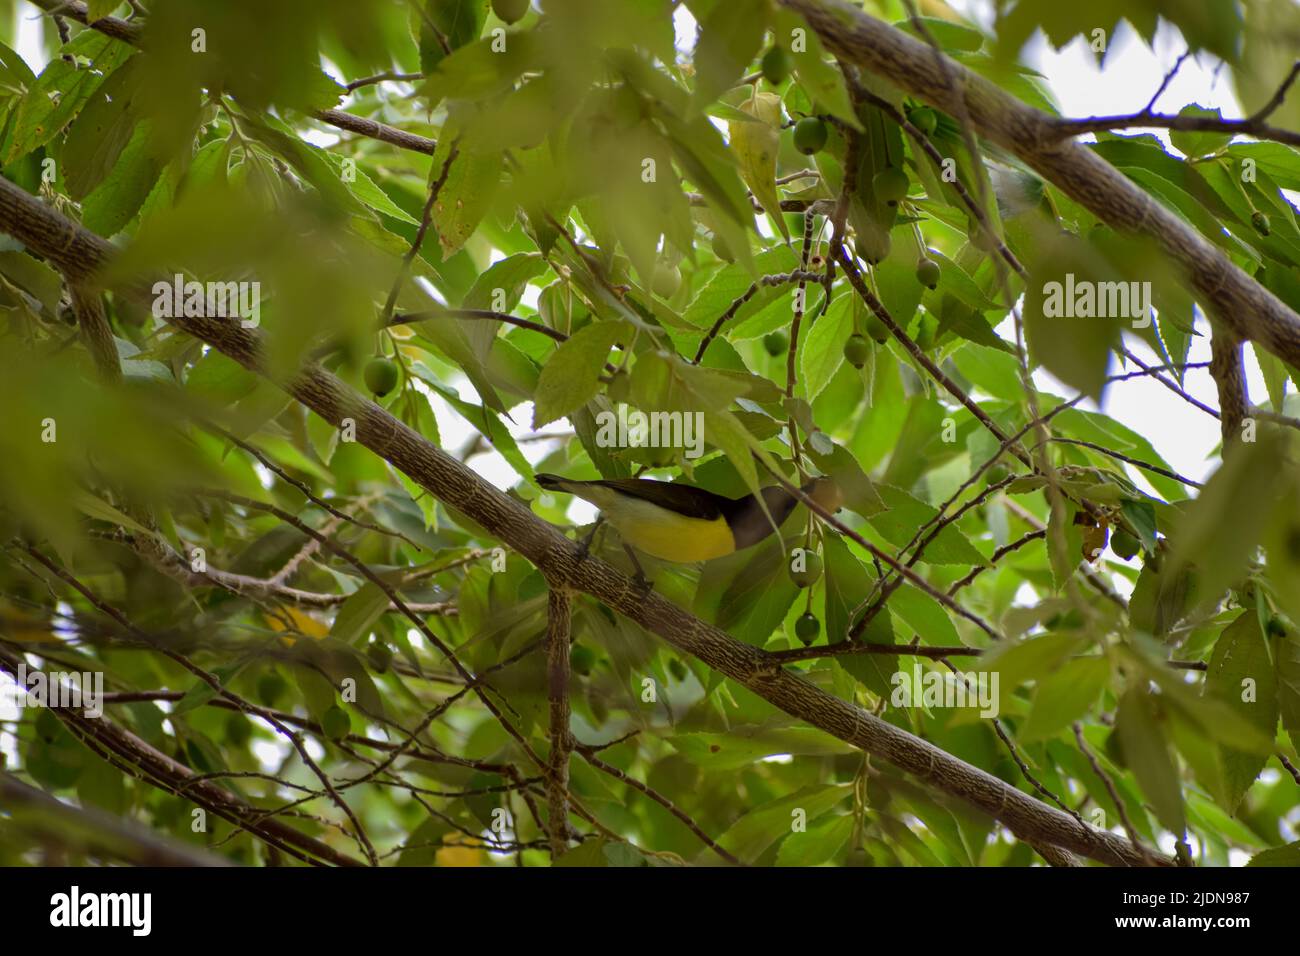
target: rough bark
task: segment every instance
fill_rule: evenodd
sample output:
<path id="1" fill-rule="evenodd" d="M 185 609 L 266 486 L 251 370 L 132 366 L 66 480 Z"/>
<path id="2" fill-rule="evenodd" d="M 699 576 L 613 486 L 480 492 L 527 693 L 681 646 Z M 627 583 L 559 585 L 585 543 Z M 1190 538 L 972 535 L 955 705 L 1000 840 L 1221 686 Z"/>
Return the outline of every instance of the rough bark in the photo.
<path id="1" fill-rule="evenodd" d="M 570 639 L 572 598 L 563 587 L 553 585 L 548 594 L 547 665 L 551 748 L 548 761 L 548 835 L 553 856 L 560 856 L 568 847 L 568 798 L 569 760 L 571 749 L 569 685 L 570 669 Z"/>

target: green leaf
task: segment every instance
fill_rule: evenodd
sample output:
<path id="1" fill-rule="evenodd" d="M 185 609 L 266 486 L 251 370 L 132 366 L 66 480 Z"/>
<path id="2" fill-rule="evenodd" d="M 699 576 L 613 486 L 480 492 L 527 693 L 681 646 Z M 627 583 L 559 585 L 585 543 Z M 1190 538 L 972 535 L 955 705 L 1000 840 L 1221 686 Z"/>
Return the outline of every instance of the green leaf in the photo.
<path id="1" fill-rule="evenodd" d="M 91 24 L 102 18 L 111 14 L 121 4 L 120 0 L 87 0 L 86 7 L 86 23 Z"/>
<path id="2" fill-rule="evenodd" d="M 564 416 L 592 399 L 600 389 L 600 377 L 611 349 L 626 333 L 624 326 L 616 322 L 593 322 L 575 334 L 557 348 L 543 367 L 536 389 L 533 423 L 535 429 Z"/>
<path id="3" fill-rule="evenodd" d="M 1276 652 L 1278 656 L 1277 667 L 1278 703 L 1283 727 L 1290 736 L 1293 746 L 1300 750 L 1300 638 L 1293 632 L 1275 643 Z"/>
<path id="4" fill-rule="evenodd" d="M 825 609 L 825 630 L 828 643 L 835 644 L 845 640 L 853 621 L 853 612 L 869 594 L 874 578 L 839 537 L 829 535 L 824 539 L 823 550 L 826 586 Z M 837 663 L 870 691 L 881 697 L 887 696 L 891 688 L 891 678 L 897 670 L 899 658 L 893 655 L 863 653 L 836 658 Z M 865 643 L 893 645 L 896 641 L 889 615 L 882 611 L 873 618 L 858 639 Z"/>
<path id="5" fill-rule="evenodd" d="M 737 727 L 726 733 L 705 733 L 699 732 L 681 733 L 667 738 L 667 742 L 688 761 L 713 771 L 735 770 L 776 754 L 812 755 L 819 756 L 851 752 L 851 748 L 824 732 L 811 727 L 795 726 L 775 729 Z"/>
<path id="6" fill-rule="evenodd" d="M 213 687 L 208 681 L 200 679 L 195 682 L 175 705 L 172 715 L 179 716 L 196 709 L 217 696 L 244 667 L 243 662 L 216 668 L 211 672 L 218 682 L 219 687 Z"/>
<path id="7" fill-rule="evenodd" d="M 535 65 L 538 57 L 538 39 L 534 31 L 513 31 L 508 34 L 504 50 L 493 50 L 494 39 L 489 37 L 467 44 L 441 60 L 419 92 L 433 105 L 447 98 L 459 100 L 478 100 L 510 90 L 521 75 Z M 445 127 L 441 138 L 446 139 Z"/>
<path id="8" fill-rule="evenodd" d="M 1261 540 L 1272 513 L 1283 473 L 1276 465 L 1281 453 L 1279 437 L 1271 431 L 1260 430 L 1256 442 L 1239 442 L 1236 450 L 1209 480 L 1176 528 L 1169 529 L 1170 551 L 1161 573 L 1173 577 L 1185 568 L 1195 566 L 1201 600 L 1215 600 L 1232 584 L 1245 574 L 1248 559 Z"/>
<path id="9" fill-rule="evenodd" d="M 63 178 L 69 193 L 75 199 L 82 199 L 107 175 L 132 137 L 136 124 L 132 103 L 139 90 L 140 75 L 133 60 L 119 69 L 94 91 L 70 129 L 64 142 L 62 154 Z"/>
<path id="10" fill-rule="evenodd" d="M 811 327 L 803 337 L 799 347 L 800 381 L 805 399 L 813 401 L 830 382 L 844 361 L 843 349 L 846 341 L 853 331 L 853 317 L 854 295 L 845 293 L 833 301 L 828 311 L 816 318 Z"/>
<path id="11" fill-rule="evenodd" d="M 741 552 L 744 560 L 740 562 L 731 581 L 722 594 L 717 610 L 715 624 L 747 643 L 762 647 L 777 633 L 800 592 L 787 573 L 788 555 L 780 539 L 774 536 L 750 552 Z"/>
<path id="12" fill-rule="evenodd" d="M 760 0 L 728 0 L 716 4 L 700 24 L 700 33 L 694 56 L 696 78 L 695 103 L 697 109 L 701 109 L 739 81 L 759 50 L 767 24 L 768 4 Z"/>
<path id="13" fill-rule="evenodd" d="M 431 73 L 447 55 L 443 45 L 444 40 L 453 52 L 478 38 L 483 27 L 486 4 L 481 0 L 420 0 L 421 10 L 412 10 L 412 22 L 418 26 L 418 37 L 421 72 Z"/>
<path id="14" fill-rule="evenodd" d="M 322 155 L 334 168 L 340 179 L 360 202 L 379 213 L 399 221 L 418 226 L 418 221 L 394 202 L 354 161 L 331 152 L 323 151 Z"/>
<path id="15" fill-rule="evenodd" d="M 1278 718 L 1278 689 L 1275 668 L 1257 615 L 1247 610 L 1223 631 L 1215 645 L 1206 679 L 1205 692 L 1225 702 L 1229 707 L 1270 739 L 1274 736 Z M 1221 746 L 1220 752 L 1223 769 L 1223 806 L 1230 812 L 1236 812 L 1246 792 L 1264 767 L 1268 756 Z"/>
<path id="16" fill-rule="evenodd" d="M 19 103 L 15 117 L 11 142 L 4 159 L 6 164 L 49 142 L 75 118 L 93 94 L 135 51 L 130 45 L 116 41 L 95 31 L 88 30 L 80 34 L 63 48 L 63 52 L 75 57 L 83 57 L 95 64 L 93 69 L 73 66 L 60 57 L 52 59 Z"/>
<path id="17" fill-rule="evenodd" d="M 101 235 L 112 236 L 124 228 L 134 218 L 157 183 L 164 165 L 154 153 L 151 123 L 143 122 L 137 125 L 130 141 L 122 151 L 111 171 L 82 202 L 83 226 Z"/>
<path id="18" fill-rule="evenodd" d="M 432 221 L 437 231 L 444 262 L 464 245 L 489 209 L 498 186 L 504 159 L 501 153 L 478 153 L 462 149 L 453 161 L 433 209 Z M 441 175 L 450 146 L 445 132 L 433 159 L 433 176 Z"/>
<path id="19" fill-rule="evenodd" d="M 899 488 L 885 484 L 877 484 L 876 488 L 888 510 L 870 517 L 871 524 L 888 542 L 902 548 L 912 539 L 918 529 L 932 520 L 939 513 L 936 509 Z M 924 550 L 924 563 L 932 564 L 984 565 L 987 559 L 953 524 L 948 524 Z"/>
<path id="20" fill-rule="evenodd" d="M 1216 152 L 1228 144 L 1232 138 L 1232 134 L 1207 131 L 1175 131 L 1170 132 L 1170 140 L 1173 146 L 1189 157 L 1197 157 Z M 1209 109 L 1196 104 L 1189 104 L 1180 110 L 1178 115 L 1182 116 L 1211 118 L 1217 121 L 1223 119 L 1221 110 L 1217 108 Z"/>
<path id="21" fill-rule="evenodd" d="M 352 645 L 367 636 L 389 606 L 389 596 L 373 582 L 367 582 L 343 602 L 339 607 L 330 630 L 330 637 L 342 643 Z"/>
<path id="22" fill-rule="evenodd" d="M 1068 661 L 1040 681 L 1035 691 L 1029 715 L 1018 733 L 1018 738 L 1026 743 L 1050 737 L 1065 729 L 1074 721 L 1087 715 L 1110 680 L 1110 662 L 1103 657 L 1082 657 Z"/>
<path id="23" fill-rule="evenodd" d="M 706 329 L 725 313 L 732 303 L 747 292 L 754 280 L 753 274 L 741 265 L 737 264 L 725 267 L 714 274 L 697 293 L 682 314 L 682 318 L 693 326 Z M 797 267 L 798 260 L 794 252 L 785 245 L 754 256 L 754 268 L 761 275 L 788 273 Z M 752 297 L 738 309 L 728 328 L 733 328 L 743 319 L 755 313 L 789 291 L 775 286 L 760 286 Z"/>
<path id="24" fill-rule="evenodd" d="M 83 491 L 76 491 L 73 496 L 72 504 L 79 510 L 90 517 L 108 522 L 150 537 L 154 534 L 136 521 L 94 494 Z"/>
<path id="25" fill-rule="evenodd" d="M 936 599 L 910 584 L 903 584 L 891 595 L 887 605 L 888 609 L 909 625 L 924 644 L 954 646 L 962 642 L 946 610 Z"/>
<path id="26" fill-rule="evenodd" d="M 750 116 L 750 120 L 737 120 L 729 123 L 731 146 L 735 152 L 742 177 L 780 232 L 789 241 L 789 236 L 775 183 L 777 155 L 780 143 L 779 132 L 782 120 L 780 97 L 774 93 L 760 92 L 755 88 L 752 97 L 740 105 L 741 109 Z"/>
<path id="27" fill-rule="evenodd" d="M 520 476 L 532 481 L 533 470 L 527 459 L 519 449 L 518 445 L 496 413 L 486 406 L 477 406 L 460 398 L 458 394 L 444 385 L 438 377 L 421 362 L 412 365 L 412 371 L 436 392 L 471 425 L 478 430 L 515 470 Z"/>
<path id="28" fill-rule="evenodd" d="M 1300 867 L 1300 840 L 1281 847 L 1272 848 L 1261 852 L 1252 857 L 1246 865 L 1250 867 Z"/>
<path id="29" fill-rule="evenodd" d="M 745 862 L 753 862 L 776 841 L 787 835 L 796 836 L 791 827 L 797 820 L 802 819 L 811 824 L 852 794 L 852 788 L 847 785 L 823 785 L 806 787 L 787 796 L 775 799 L 749 812 L 729 828 L 717 841 Z"/>
<path id="30" fill-rule="evenodd" d="M 832 862 L 837 857 L 852 834 L 854 819 L 852 815 L 841 815 L 824 818 L 810 825 L 805 833 L 791 833 L 782 843 L 776 860 L 777 866 L 803 867 L 817 866 Z"/>
<path id="31" fill-rule="evenodd" d="M 517 306 L 529 281 L 543 274 L 548 268 L 546 261 L 537 253 L 522 253 L 501 259 L 481 274 L 462 302 L 463 308 L 510 312 Z M 501 291 L 500 302 L 496 302 L 496 289 Z"/>
<path id="32" fill-rule="evenodd" d="M 1109 275 L 1106 266 L 1086 244 L 1067 235 L 1047 240 L 1044 250 L 1032 263 L 1024 301 L 1023 318 L 1030 357 L 1072 388 L 1099 399 L 1107 376 L 1110 351 L 1119 341 L 1120 316 L 1102 315 L 1097 292 L 1103 282 L 1112 282 L 1120 277 Z"/>
<path id="33" fill-rule="evenodd" d="M 1177 767 L 1169 749 L 1153 696 L 1143 688 L 1133 687 L 1121 698 L 1116 719 L 1116 728 L 1127 766 L 1133 773 L 1162 825 L 1180 839 L 1185 832 L 1186 824 Z"/>

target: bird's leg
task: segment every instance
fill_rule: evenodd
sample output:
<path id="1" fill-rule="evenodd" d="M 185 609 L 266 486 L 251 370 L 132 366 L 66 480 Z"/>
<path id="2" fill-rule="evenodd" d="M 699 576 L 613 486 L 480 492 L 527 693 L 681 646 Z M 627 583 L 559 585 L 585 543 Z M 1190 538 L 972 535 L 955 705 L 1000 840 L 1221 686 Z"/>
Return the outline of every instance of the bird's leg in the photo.
<path id="1" fill-rule="evenodd" d="M 624 542 L 623 547 L 628 556 L 631 560 L 637 572 L 633 579 L 635 584 L 644 590 L 648 591 L 652 589 L 653 583 L 646 577 L 643 569 L 633 549 Z"/>
<path id="2" fill-rule="evenodd" d="M 590 531 L 582 538 L 579 544 L 578 553 L 579 562 L 585 560 L 589 555 L 596 534 L 604 521 L 603 516 L 598 516 Z"/>

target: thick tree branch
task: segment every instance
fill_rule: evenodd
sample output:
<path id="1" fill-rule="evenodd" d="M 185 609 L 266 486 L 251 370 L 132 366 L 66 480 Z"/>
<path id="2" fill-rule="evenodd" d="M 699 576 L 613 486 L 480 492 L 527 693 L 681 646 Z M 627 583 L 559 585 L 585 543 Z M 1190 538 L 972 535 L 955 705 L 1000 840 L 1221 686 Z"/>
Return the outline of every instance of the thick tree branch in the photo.
<path id="1" fill-rule="evenodd" d="M 101 379 L 111 384 L 121 381 L 121 365 L 114 338 L 99 292 L 88 290 L 75 283 L 68 283 L 73 308 L 83 340 L 94 361 Z"/>
<path id="2" fill-rule="evenodd" d="M 75 735 L 105 759 L 125 766 L 133 776 L 141 777 L 154 786 L 178 795 L 183 793 L 194 802 L 251 833 L 270 845 L 308 862 L 324 861 L 345 866 L 358 866 L 362 863 L 274 818 L 261 821 L 249 819 L 257 810 L 213 782 L 193 780 L 197 775 L 187 767 L 106 718 L 89 718 L 72 709 L 62 708 L 53 711 Z M 16 677 L 19 658 L 0 647 L 0 666 Z"/>
<path id="3" fill-rule="evenodd" d="M 1231 447 L 1242 438 L 1242 422 L 1251 413 L 1245 376 L 1242 344 L 1230 330 L 1217 326 L 1213 331 L 1211 339 L 1211 374 L 1217 386 L 1220 409 L 1221 434 L 1224 454 L 1228 454 Z"/>
<path id="4" fill-rule="evenodd" d="M 548 593 L 548 624 L 546 636 L 549 718 L 551 748 L 548 761 L 548 835 L 553 858 L 562 855 L 568 847 L 568 798 L 569 758 L 571 749 L 569 685 L 570 669 L 570 635 L 572 611 L 572 596 L 561 586 L 552 585 Z"/>
<path id="5" fill-rule="evenodd" d="M 69 805 L 44 792 L 26 784 L 7 772 L 0 772 L 0 807 L 8 811 L 6 825 L 36 834 L 39 840 L 90 854 L 142 866 L 223 867 L 232 865 L 227 859 L 160 836 L 153 831 L 96 808 Z"/>
<path id="6" fill-rule="evenodd" d="M 1015 155 L 1112 227 L 1154 237 L 1174 262 L 1180 264 L 1206 305 L 1241 338 L 1256 341 L 1292 365 L 1300 364 L 1300 316 L 1246 274 L 1219 249 L 1085 145 L 1061 140 L 1058 120 L 1031 107 L 950 59 L 940 65 L 928 45 L 891 26 L 834 0 L 781 0 L 781 4 L 803 15 L 829 49 L 842 58 L 886 78 L 911 95 L 953 115 L 967 114 L 976 132 Z"/>

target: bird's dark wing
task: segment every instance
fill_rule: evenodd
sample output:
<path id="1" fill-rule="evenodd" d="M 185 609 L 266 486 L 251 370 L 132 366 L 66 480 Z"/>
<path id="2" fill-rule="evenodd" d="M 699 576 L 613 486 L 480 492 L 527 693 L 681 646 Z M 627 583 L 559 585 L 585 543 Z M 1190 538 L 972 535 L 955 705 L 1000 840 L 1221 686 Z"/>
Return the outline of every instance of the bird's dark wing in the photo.
<path id="1" fill-rule="evenodd" d="M 687 485 L 643 479 L 628 478 L 598 480 L 589 483 L 610 488 L 682 515 L 688 517 L 712 520 L 722 516 L 724 509 L 731 505 L 733 500 L 703 489 Z"/>

